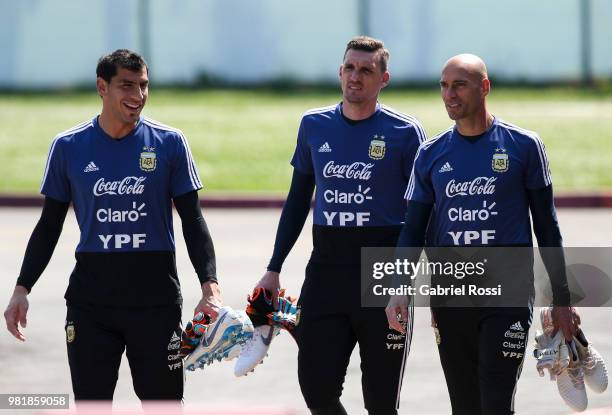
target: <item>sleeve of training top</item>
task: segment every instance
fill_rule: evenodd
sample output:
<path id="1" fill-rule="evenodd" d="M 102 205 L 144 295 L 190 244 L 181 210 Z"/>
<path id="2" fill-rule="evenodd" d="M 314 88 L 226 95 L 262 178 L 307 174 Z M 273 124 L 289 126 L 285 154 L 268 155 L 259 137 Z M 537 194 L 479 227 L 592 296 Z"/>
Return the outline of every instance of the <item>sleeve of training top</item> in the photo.
<path id="1" fill-rule="evenodd" d="M 177 211 L 181 219 L 183 233 L 190 259 L 201 284 L 205 282 L 212 281 L 217 282 L 216 267 L 216 260 L 213 242 L 206 223 L 202 215 L 197 192 L 194 190 L 173 199 Z"/>
<path id="2" fill-rule="evenodd" d="M 17 284 L 23 286 L 30 292 L 49 262 L 61 233 L 66 215 L 69 207 L 69 203 L 46 197 L 44 201 L 43 209 L 39 220 L 32 233 L 27 246 Z"/>
<path id="3" fill-rule="evenodd" d="M 426 204 L 414 201 L 408 201 L 405 217 L 405 221 L 400 233 L 397 244 L 396 258 L 401 260 L 406 259 L 412 263 L 418 262 L 425 242 L 427 228 L 433 205 L 431 204 Z M 392 279 L 394 285 L 398 286 L 403 279 L 399 278 Z M 401 248 L 402 252 L 398 252 Z"/>
<path id="4" fill-rule="evenodd" d="M 314 176 L 301 173 L 298 169 L 294 169 L 292 180 L 287 198 L 282 211 L 277 230 L 275 241 L 273 254 L 271 259 L 267 268 L 268 271 L 280 272 L 284 261 L 295 243 L 302 229 L 307 218 L 315 185 Z"/>
<path id="5" fill-rule="evenodd" d="M 71 201 L 70 185 L 66 170 L 66 165 L 67 159 L 65 153 L 65 142 L 60 138 L 56 138 L 52 143 L 50 147 L 41 185 L 40 193 L 55 200 L 67 203 Z"/>
<path id="6" fill-rule="evenodd" d="M 305 119 L 303 117 L 299 127 L 296 148 L 291 161 L 291 164 L 295 169 L 304 174 L 313 175 L 314 171 L 311 154 L 311 150 L 306 135 Z"/>
<path id="7" fill-rule="evenodd" d="M 411 128 L 412 133 L 406 141 L 403 152 L 402 156 L 404 175 L 406 178 L 410 178 L 411 175 L 416 153 L 419 147 L 422 143 L 426 141 L 427 137 L 425 132 L 422 126 L 415 120 Z"/>
<path id="8" fill-rule="evenodd" d="M 551 282 L 553 297 L 553 304 L 561 306 L 569 306 L 571 301 L 566 272 L 564 253 L 562 247 L 562 238 L 555 210 L 552 185 L 549 185 L 543 188 L 528 190 L 529 203 L 533 221 L 534 231 L 540 248 L 540 253 Z"/>
<path id="9" fill-rule="evenodd" d="M 406 200 L 419 202 L 423 204 L 434 204 L 435 198 L 433 186 L 431 180 L 431 176 L 429 172 L 429 167 L 426 161 L 426 157 L 422 144 L 416 154 L 412 171 L 404 197 Z"/>
<path id="10" fill-rule="evenodd" d="M 194 161 L 186 138 L 182 133 L 177 133 L 177 138 L 175 142 L 175 152 L 173 161 L 171 181 L 170 182 L 170 196 L 173 198 L 195 190 L 199 190 L 203 187 Z"/>
<path id="11" fill-rule="evenodd" d="M 408 247 L 414 247 L 421 248 L 424 246 L 427 228 L 433 206 L 432 204 L 427 204 L 414 201 L 408 201 L 405 217 L 405 221 L 400 233 L 397 244 L 397 248 Z"/>
<path id="12" fill-rule="evenodd" d="M 535 135 L 530 137 L 532 139 L 528 141 L 527 168 L 525 180 L 526 189 L 538 189 L 543 188 L 552 184 L 552 180 L 544 145 L 538 136 Z"/>

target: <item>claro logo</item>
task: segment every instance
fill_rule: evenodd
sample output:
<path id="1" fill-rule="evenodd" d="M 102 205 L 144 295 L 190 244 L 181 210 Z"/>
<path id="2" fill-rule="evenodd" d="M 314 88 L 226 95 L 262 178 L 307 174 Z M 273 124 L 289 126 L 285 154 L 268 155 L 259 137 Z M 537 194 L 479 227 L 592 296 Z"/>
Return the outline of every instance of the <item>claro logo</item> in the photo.
<path id="1" fill-rule="evenodd" d="M 143 183 L 146 179 L 146 177 L 127 176 L 121 180 L 105 182 L 105 178 L 101 178 L 94 184 L 93 193 L 95 196 L 110 195 L 133 195 L 142 194 L 144 191 L 144 185 Z"/>

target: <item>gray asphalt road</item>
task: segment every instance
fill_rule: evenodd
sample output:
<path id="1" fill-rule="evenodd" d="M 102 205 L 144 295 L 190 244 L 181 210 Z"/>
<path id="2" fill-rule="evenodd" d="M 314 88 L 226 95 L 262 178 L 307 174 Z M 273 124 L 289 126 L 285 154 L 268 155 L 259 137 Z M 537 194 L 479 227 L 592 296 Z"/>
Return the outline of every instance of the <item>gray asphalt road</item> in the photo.
<path id="1" fill-rule="evenodd" d="M 70 213 L 54 256 L 45 273 L 30 296 L 30 310 L 25 344 L 19 343 L 3 330 L 0 334 L 0 393 L 71 393 L 71 388 L 63 328 L 65 313 L 63 295 L 74 260 L 73 251 L 79 236 L 74 216 Z M 249 405 L 278 404 L 305 411 L 297 380 L 296 346 L 287 334 L 281 334 L 272 345 L 270 355 L 255 373 L 245 378 L 234 379 L 231 362 L 213 365 L 205 370 L 187 374 L 185 397 L 187 407 L 200 406 L 207 402 Z M 263 272 L 270 254 L 279 214 L 279 210 L 212 210 L 204 212 L 215 241 L 219 271 L 226 304 L 239 308 L 245 307 L 246 296 Z M 404 380 L 400 413 L 425 414 L 450 414 L 450 405 L 432 331 L 429 326 L 429 309 L 416 309 L 415 334 Z M 0 209 L 0 261 L 2 265 L 0 283 L 0 306 L 4 308 L 14 285 L 28 237 L 39 215 L 38 209 Z M 612 210 L 566 210 L 558 212 L 567 246 L 612 246 Z M 569 412 L 558 396 L 555 384 L 538 376 L 532 358 L 527 357 L 517 393 L 517 414 L 564 414 Z M 610 308 L 582 309 L 584 328 L 605 358 L 612 359 L 612 336 L 610 332 Z M 311 245 L 310 232 L 306 228 L 284 266 L 283 282 L 290 292 L 298 294 Z M 176 231 L 178 267 L 185 299 L 184 321 L 190 318 L 199 296 L 198 281 L 188 260 L 179 225 Z M 356 351 L 347 372 L 343 401 L 350 415 L 362 413 L 360 373 Z M 119 404 L 134 405 L 137 399 L 132 389 L 129 368 L 124 359 L 115 396 Z M 601 395 L 589 395 L 590 408 L 612 407 L 612 392 Z M 320 339 L 332 346 L 334 339 Z"/>

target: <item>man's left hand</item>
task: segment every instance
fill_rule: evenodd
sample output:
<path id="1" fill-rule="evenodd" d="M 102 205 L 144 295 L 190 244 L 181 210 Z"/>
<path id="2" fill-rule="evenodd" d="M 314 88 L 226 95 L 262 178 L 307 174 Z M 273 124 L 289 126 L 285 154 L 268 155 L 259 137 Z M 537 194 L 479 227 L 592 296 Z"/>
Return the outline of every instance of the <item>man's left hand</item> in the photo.
<path id="1" fill-rule="evenodd" d="M 217 282 L 209 281 L 202 284 L 202 297 L 194 310 L 194 315 L 201 311 L 206 315 L 209 315 L 212 321 L 216 320 L 220 309 L 223 305 L 223 302 L 220 288 Z"/>

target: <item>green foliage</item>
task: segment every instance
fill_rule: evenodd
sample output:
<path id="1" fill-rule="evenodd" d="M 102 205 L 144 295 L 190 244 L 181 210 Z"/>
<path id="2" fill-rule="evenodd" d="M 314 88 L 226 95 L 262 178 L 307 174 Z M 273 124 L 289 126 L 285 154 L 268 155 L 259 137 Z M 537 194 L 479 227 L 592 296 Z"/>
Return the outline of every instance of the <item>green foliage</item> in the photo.
<path id="1" fill-rule="evenodd" d="M 291 174 L 290 160 L 295 145 L 296 133 L 301 114 L 307 109 L 333 104 L 339 101 L 340 94 L 332 91 L 297 91 L 290 93 L 260 91 L 214 90 L 210 91 L 152 90 L 145 114 L 161 122 L 182 129 L 187 136 L 207 191 L 222 192 L 286 192 Z M 489 105 L 493 113 L 507 121 L 537 132 L 546 144 L 556 189 L 567 191 L 586 191 L 612 187 L 612 170 L 609 165 L 612 154 L 612 100 L 610 94 L 558 88 L 554 89 L 495 89 L 489 99 Z M 100 108 L 100 99 L 93 93 L 0 95 L 0 193 L 37 193 L 49 145 L 55 135 L 96 114 Z M 383 93 L 381 101 L 399 110 L 417 116 L 431 136 L 451 125 L 435 90 L 390 90 Z"/>

